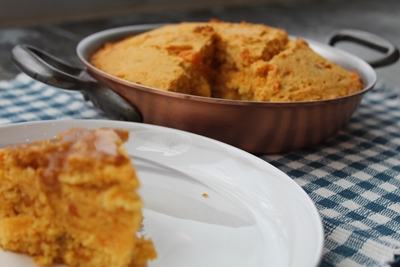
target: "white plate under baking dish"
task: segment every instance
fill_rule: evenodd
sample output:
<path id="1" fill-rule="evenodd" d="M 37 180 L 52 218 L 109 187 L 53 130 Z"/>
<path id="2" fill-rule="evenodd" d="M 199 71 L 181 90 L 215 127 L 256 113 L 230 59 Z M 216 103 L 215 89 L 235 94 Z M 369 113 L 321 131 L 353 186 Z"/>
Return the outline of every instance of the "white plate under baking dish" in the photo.
<path id="1" fill-rule="evenodd" d="M 96 128 L 101 127 L 123 128 L 130 131 L 130 137 L 125 146 L 137 169 L 141 184 L 140 193 L 144 201 L 144 233 L 153 240 L 159 257 L 150 263 L 148 267 L 287 267 L 310 267 L 319 265 L 323 249 L 324 237 L 321 219 L 313 203 L 306 193 L 293 180 L 273 166 L 251 154 L 217 141 L 182 131 L 151 125 L 105 120 L 60 120 L 13 124 L 0 127 L 0 147 L 42 139 L 52 138 L 62 131 L 72 127 Z M 36 266 L 28 256 L 10 252 L 5 252 L 0 249 L 0 258 L 1 266 L 14 267 L 32 267 Z"/>

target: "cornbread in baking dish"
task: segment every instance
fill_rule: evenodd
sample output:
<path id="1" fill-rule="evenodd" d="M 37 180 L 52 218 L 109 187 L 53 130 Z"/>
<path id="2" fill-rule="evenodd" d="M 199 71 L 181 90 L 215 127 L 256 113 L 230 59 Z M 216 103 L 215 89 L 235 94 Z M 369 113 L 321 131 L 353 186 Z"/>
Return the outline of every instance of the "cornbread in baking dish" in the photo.
<path id="1" fill-rule="evenodd" d="M 168 25 L 112 43 L 107 43 L 90 57 L 90 61 L 95 67 L 107 73 L 132 82 L 150 87 L 181 93 L 209 97 L 239 100 L 282 102 L 320 100 L 341 97 L 360 91 L 363 86 L 357 73 L 349 71 L 315 53 L 303 39 L 291 40 L 284 30 L 260 24 L 244 23 L 230 23 L 213 20 L 207 23 L 184 23 Z"/>
<path id="2" fill-rule="evenodd" d="M 46 266 L 55 263 L 61 263 L 73 267 L 115 267 L 142 266 L 150 259 L 156 258 L 156 254 L 152 241 L 136 234 L 142 223 L 142 202 L 136 191 L 139 185 L 135 170 L 128 155 L 122 145 L 128 138 L 128 132 L 124 130 L 108 129 L 99 129 L 91 130 L 79 128 L 74 128 L 60 134 L 54 139 L 38 141 L 31 143 L 7 147 L 0 150 L 0 246 L 5 250 L 23 253 L 33 256 L 35 263 Z"/>

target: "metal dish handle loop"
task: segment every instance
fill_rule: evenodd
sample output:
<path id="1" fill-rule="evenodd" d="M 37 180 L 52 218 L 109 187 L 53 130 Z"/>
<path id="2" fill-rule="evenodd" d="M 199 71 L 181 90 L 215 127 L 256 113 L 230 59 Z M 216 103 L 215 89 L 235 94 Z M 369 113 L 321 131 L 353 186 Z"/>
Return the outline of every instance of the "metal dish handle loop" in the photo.
<path id="1" fill-rule="evenodd" d="M 22 44 L 18 44 L 12 50 L 11 55 L 14 62 L 22 71 L 31 77 L 39 81 L 47 84 L 53 86 L 69 90 L 76 90 L 80 91 L 84 88 L 88 88 L 95 87 L 94 83 L 97 83 L 93 80 L 79 76 L 84 76 L 84 69 L 78 67 L 72 66 L 65 62 L 33 46 Z"/>
<path id="2" fill-rule="evenodd" d="M 378 36 L 368 32 L 358 30 L 350 29 L 345 29 L 332 32 L 326 39 L 328 44 L 333 46 L 336 43 L 340 41 L 349 41 L 357 43 L 378 51 L 384 53 L 384 57 L 376 60 L 366 61 L 369 64 L 374 68 L 376 68 L 389 65 L 395 62 L 399 59 L 399 50 L 395 45 L 388 41 Z"/>
<path id="3" fill-rule="evenodd" d="M 142 118 L 138 111 L 122 97 L 107 87 L 100 84 L 93 78 L 82 68 L 72 66 L 65 62 L 33 46 L 23 44 L 19 44 L 14 47 L 11 52 L 11 56 L 15 64 L 27 75 L 39 81 L 49 85 L 69 90 L 81 91 L 86 100 L 92 101 L 95 106 L 101 109 L 106 113 L 114 118 L 129 121 L 141 122 Z"/>

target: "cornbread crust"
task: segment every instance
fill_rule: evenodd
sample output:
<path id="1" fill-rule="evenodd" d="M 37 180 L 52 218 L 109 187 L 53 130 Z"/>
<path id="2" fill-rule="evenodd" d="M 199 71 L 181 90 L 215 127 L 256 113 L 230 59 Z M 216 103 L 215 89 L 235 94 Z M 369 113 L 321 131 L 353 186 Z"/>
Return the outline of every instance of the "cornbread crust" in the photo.
<path id="1" fill-rule="evenodd" d="M 213 44 L 215 36 L 215 32 L 211 27 L 195 24 L 183 23 L 177 28 L 171 25 L 135 36 L 127 38 L 117 43 L 108 43 L 104 46 L 91 57 L 91 63 L 100 69 L 108 73 L 123 79 L 151 87 L 175 92 L 205 96 L 211 96 L 209 67 L 213 53 Z"/>
<path id="2" fill-rule="evenodd" d="M 216 51 L 214 56 L 219 69 L 224 71 L 229 70 L 242 70 L 248 67 L 253 63 L 259 60 L 267 61 L 284 49 L 289 39 L 287 34 L 284 30 L 260 24 L 244 23 L 230 23 L 213 20 L 208 24 L 214 28 L 217 33 L 216 44 L 215 42 Z"/>
<path id="3" fill-rule="evenodd" d="M 231 82 L 234 88 L 238 88 L 239 97 L 243 100 L 281 102 L 308 101 L 337 98 L 352 94 L 362 89 L 362 85 L 360 81 L 357 73 L 348 71 L 336 64 L 328 61 L 311 50 L 306 42 L 300 39 L 288 42 L 286 48 L 269 61 L 264 61 L 260 60 L 252 64 L 249 69 L 237 78 L 233 78 Z"/>
<path id="4" fill-rule="evenodd" d="M 291 40 L 284 30 L 260 24 L 244 23 L 230 23 L 213 20 L 207 23 L 184 23 L 169 25 L 113 43 L 108 43 L 91 57 L 91 63 L 96 67 L 106 72 L 133 82 L 160 89 L 182 93 L 210 97 L 239 100 L 280 102 L 321 100 L 335 98 L 348 95 L 361 90 L 363 86 L 357 73 L 348 71 L 318 55 L 302 39 Z M 123 57 L 130 58 L 125 63 L 121 64 Z M 146 72 L 145 78 L 136 73 Z M 139 55 L 132 50 L 141 50 Z M 118 71 L 113 70 L 118 67 Z"/>
<path id="5" fill-rule="evenodd" d="M 140 185 L 130 159 L 122 145 L 128 138 L 128 132 L 124 130 L 100 129 L 93 130 L 83 129 L 70 129 L 53 139 L 38 141 L 32 143 L 7 147 L 0 150 L 0 245 L 4 250 L 25 253 L 34 257 L 35 264 L 48 265 L 55 263 L 62 263 L 72 267 L 112 267 L 143 266 L 148 260 L 157 257 L 152 241 L 141 237 L 137 237 L 137 231 L 140 227 L 143 219 L 141 211 L 143 203 L 136 191 Z"/>

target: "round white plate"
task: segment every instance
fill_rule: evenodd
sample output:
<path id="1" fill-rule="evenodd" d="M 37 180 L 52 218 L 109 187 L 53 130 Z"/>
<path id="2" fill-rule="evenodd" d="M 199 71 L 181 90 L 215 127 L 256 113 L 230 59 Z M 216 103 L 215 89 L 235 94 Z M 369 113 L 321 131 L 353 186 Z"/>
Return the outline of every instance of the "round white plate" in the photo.
<path id="1" fill-rule="evenodd" d="M 14 124 L 0 127 L 0 147 L 42 139 L 48 139 L 71 127 L 82 127 L 93 128 L 102 127 L 123 128 L 130 131 L 130 138 L 125 146 L 137 169 L 141 184 L 140 193 L 144 202 L 144 233 L 153 240 L 159 257 L 150 263 L 148 267 L 279 267 L 293 266 L 298 267 L 309 267 L 318 266 L 322 253 L 324 237 L 322 224 L 318 213 L 313 203 L 305 192 L 289 177 L 268 163 L 246 152 L 220 142 L 186 132 L 157 126 L 125 122 L 101 120 L 61 120 Z M 30 257 L 0 250 L 0 258 L 1 266 L 14 267 L 35 267 Z"/>

